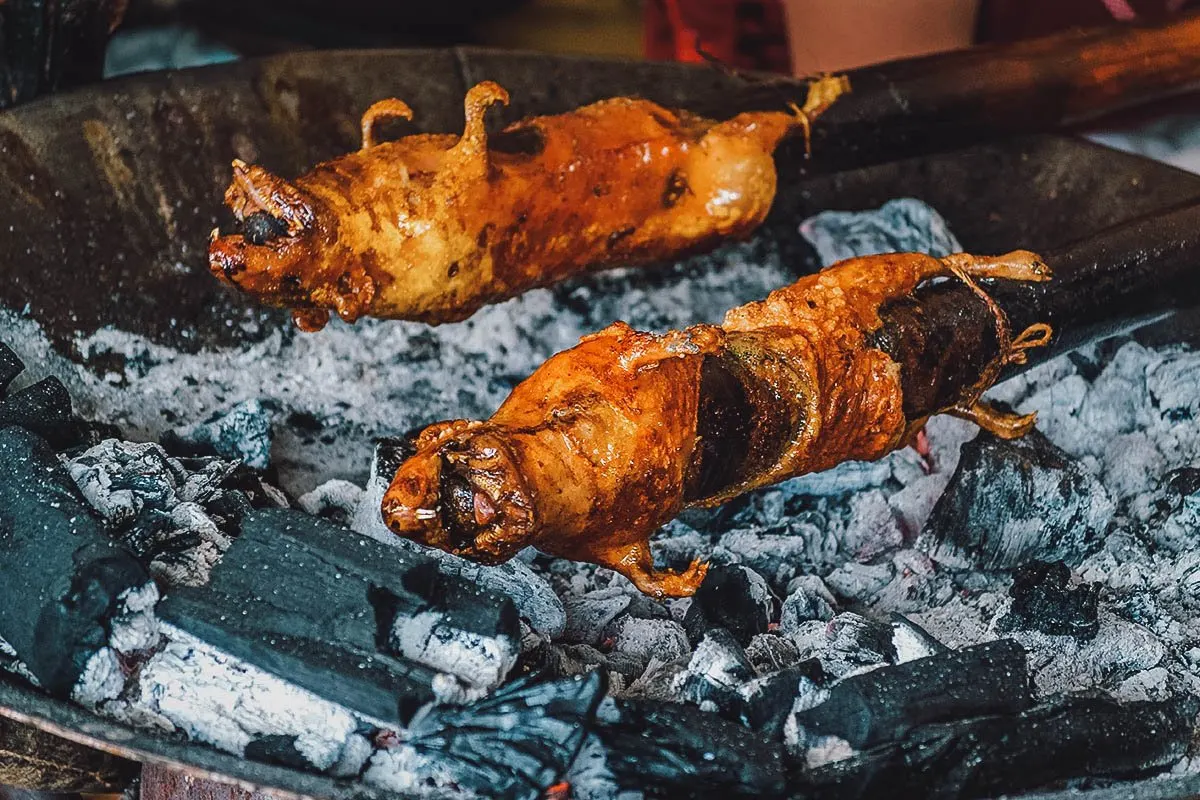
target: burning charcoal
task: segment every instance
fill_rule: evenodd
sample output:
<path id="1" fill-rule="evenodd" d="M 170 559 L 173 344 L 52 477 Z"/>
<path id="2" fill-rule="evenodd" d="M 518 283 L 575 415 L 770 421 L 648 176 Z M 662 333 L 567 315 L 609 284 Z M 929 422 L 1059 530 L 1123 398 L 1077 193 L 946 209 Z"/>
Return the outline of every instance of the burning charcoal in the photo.
<path id="1" fill-rule="evenodd" d="M 773 616 L 775 598 L 765 580 L 749 567 L 736 564 L 714 566 L 710 568 L 706 577 L 694 596 L 684 620 L 684 625 L 692 641 L 699 641 L 710 628 L 723 628 L 733 634 L 740 644 L 747 645 L 754 635 L 766 632 Z"/>
<path id="2" fill-rule="evenodd" d="M 896 571 L 892 563 L 866 564 L 850 561 L 842 565 L 825 576 L 824 581 L 826 585 L 835 596 L 847 600 L 863 603 L 873 603 L 895 577 Z"/>
<path id="3" fill-rule="evenodd" d="M 562 641 L 595 645 L 601 642 L 605 628 L 619 615 L 626 611 L 630 604 L 631 597 L 622 588 L 611 588 L 591 592 L 570 598 L 565 604 L 566 625 L 561 637 Z"/>
<path id="4" fill-rule="evenodd" d="M 398 536 L 390 531 L 383 523 L 380 509 L 383 495 L 408 446 L 405 440 L 384 440 L 377 444 L 371 467 L 371 476 L 351 524 L 352 530 L 412 555 L 436 560 L 444 575 L 477 585 L 483 590 L 511 598 L 521 617 L 540 633 L 552 637 L 560 636 L 566 624 L 566 615 L 561 601 L 545 579 L 517 557 L 499 565 L 487 566 L 464 559 L 434 548 L 427 548 Z"/>
<path id="5" fill-rule="evenodd" d="M 899 613 L 893 613 L 890 618 L 893 631 L 893 642 L 897 655 L 897 663 L 901 664 L 918 659 L 937 655 L 948 652 L 950 649 L 910 619 Z"/>
<path id="6" fill-rule="evenodd" d="M 791 715 L 794 702 L 800 693 L 801 681 L 808 681 L 810 685 L 824 683 L 827 678 L 817 659 L 809 659 L 794 666 L 751 681 L 743 686 L 740 691 L 743 701 L 741 708 L 741 721 L 751 729 L 760 732 L 774 741 L 780 741 L 787 719 Z"/>
<path id="7" fill-rule="evenodd" d="M 824 642 L 819 655 L 822 666 L 827 672 L 836 677 L 841 677 L 864 667 L 887 663 L 892 664 L 896 662 L 897 656 L 892 640 L 892 633 L 890 625 L 872 620 L 850 612 L 838 615 L 824 627 Z"/>
<path id="8" fill-rule="evenodd" d="M 848 258 L 891 252 L 925 252 L 938 258 L 961 251 L 961 247 L 944 219 L 930 206 L 914 198 L 900 198 L 889 201 L 876 209 L 860 212 L 826 211 L 809 218 L 800 227 L 801 234 L 816 250 L 821 263 L 826 266 Z"/>
<path id="9" fill-rule="evenodd" d="M 512 605 L 439 573 L 432 561 L 399 553 L 301 512 L 286 510 L 254 510 L 244 518 L 240 535 L 218 565 L 207 588 L 176 590 L 160 608 L 160 617 L 221 650 L 366 717 L 401 725 L 414 708 L 440 694 L 459 691 L 444 681 L 434 684 L 434 671 L 449 673 L 475 692 L 497 686 L 515 660 L 519 631 Z"/>
<path id="10" fill-rule="evenodd" d="M 298 498 L 297 503 L 300 508 L 310 514 L 324 518 L 348 527 L 353 519 L 355 510 L 361 501 L 363 490 L 349 481 L 334 479 L 319 486 Z"/>
<path id="11" fill-rule="evenodd" d="M 1033 704 L 1024 648 L 1010 640 L 1000 640 L 849 677 L 836 684 L 824 703 L 796 715 L 796 722 L 809 736 L 836 736 L 858 750 L 903 738 L 912 729 L 925 724 L 992 714 L 1013 714 L 1027 709 Z"/>
<path id="12" fill-rule="evenodd" d="M 1193 735 L 1199 704 L 1193 697 L 1161 703 L 1134 703 L 1123 705 L 1100 698 L 1070 698 L 1013 716 L 995 716 L 921 727 L 911 732 L 900 745 L 886 745 L 810 771 L 803 777 L 803 794 L 825 800 L 883 800 L 896 797 L 981 798 L 1021 792 L 1065 780 L 1083 778 L 1130 777 L 1159 771 L 1185 756 Z"/>
<path id="13" fill-rule="evenodd" d="M 998 621 L 996 629 L 1002 632 L 1017 630 L 1035 630 L 1052 635 L 1069 635 L 1085 641 L 1093 639 L 1099 631 L 1098 605 L 1100 585 L 1095 583 L 1070 587 L 1070 570 L 1062 561 L 1051 563 L 1034 561 L 1017 570 L 1009 593 L 1013 601 L 1009 612 Z"/>
<path id="14" fill-rule="evenodd" d="M 747 647 L 746 652 L 747 657 L 758 674 L 766 675 L 790 667 L 800 659 L 799 652 L 794 644 L 785 636 L 769 633 L 755 636 Z"/>
<path id="15" fill-rule="evenodd" d="M 761 734 L 690 706 L 644 700 L 619 700 L 614 714 L 601 716 L 596 732 L 608 752 L 608 767 L 620 788 L 642 792 L 646 798 L 710 798 L 716 796 L 765 798 L 780 797 L 784 791 L 784 756 L 782 748 Z"/>
<path id="16" fill-rule="evenodd" d="M 682 692 L 683 698 L 706 709 L 715 708 L 734 715 L 740 713 L 741 705 L 740 688 L 754 678 L 756 674 L 745 653 L 732 634 L 722 628 L 715 628 L 707 633 L 692 655 L 682 682 Z"/>
<path id="17" fill-rule="evenodd" d="M 0 427 L 14 425 L 23 427 L 37 434 L 58 450 L 78 444 L 81 440 L 82 428 L 71 412 L 71 399 L 65 387 L 58 378 L 49 377 L 8 395 L 0 404 Z"/>
<path id="18" fill-rule="evenodd" d="M 539 684 L 523 680 L 512 683 L 486 699 L 461 708 L 438 706 L 419 716 L 396 747 L 376 752 L 363 775 L 368 783 L 392 791 L 429 797 L 431 788 L 440 796 L 486 797 L 501 800 L 537 800 L 552 785 L 562 780 L 579 752 L 592 724 L 605 690 L 602 674 L 594 674 Z"/>
<path id="19" fill-rule="evenodd" d="M 226 412 L 214 415 L 207 420 L 164 434 L 161 442 L 166 449 L 186 455 L 214 455 L 229 459 L 236 459 L 256 470 L 265 470 L 269 464 L 272 435 L 272 414 L 259 400 L 249 400 L 238 404 Z"/>
<path id="20" fill-rule="evenodd" d="M 24 369 L 24 365 L 14 351 L 5 344 L 0 343 L 0 395 L 6 393 L 11 383 Z"/>
<path id="21" fill-rule="evenodd" d="M 780 622 L 780 632 L 789 633 L 797 629 L 800 623 L 812 620 L 828 621 L 834 618 L 837 602 L 824 583 L 817 575 L 805 575 L 793 579 L 788 586 L 790 592 L 782 606 Z"/>
<path id="22" fill-rule="evenodd" d="M 1086 470 L 1035 430 L 1021 439 L 1006 441 L 984 434 L 963 445 L 958 468 L 947 489 L 935 507 L 916 545 L 937 561 L 957 568 L 1012 569 L 1032 559 L 1063 560 L 1074 566 L 1099 544 L 1113 516 L 1114 506 L 1103 486 Z"/>
<path id="23" fill-rule="evenodd" d="M 686 677 L 690 660 L 690 655 L 670 661 L 664 661 L 656 658 L 652 659 L 640 676 L 631 682 L 623 696 L 666 702 L 679 702 L 679 689 Z"/>
<path id="24" fill-rule="evenodd" d="M 0 431 L 0 583 L 6 599 L 0 606 L 0 638 L 43 688 L 57 696 L 71 696 L 90 705 L 116 696 L 124 682 L 116 653 L 145 644 L 138 635 L 158 595 L 145 570 L 127 551 L 107 538 L 50 445 L 29 431 L 12 426 Z"/>

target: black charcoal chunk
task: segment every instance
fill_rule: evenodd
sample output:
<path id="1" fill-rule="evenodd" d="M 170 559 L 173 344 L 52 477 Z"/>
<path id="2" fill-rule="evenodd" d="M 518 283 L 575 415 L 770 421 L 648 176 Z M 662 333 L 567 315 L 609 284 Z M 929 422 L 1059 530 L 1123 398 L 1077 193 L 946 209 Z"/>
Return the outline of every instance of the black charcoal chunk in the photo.
<path id="1" fill-rule="evenodd" d="M 781 635 L 769 633 L 755 636 L 746 650 L 746 654 L 754 668 L 759 674 L 766 675 L 795 665 L 800 659 L 800 652 L 789 639 Z"/>
<path id="2" fill-rule="evenodd" d="M 447 777 L 458 787 L 497 800 L 538 800 L 549 787 L 562 780 L 594 724 L 597 709 L 607 688 L 602 674 L 597 672 L 583 676 L 555 681 L 538 682 L 524 679 L 514 682 L 482 700 L 460 708 L 445 706 L 433 708 L 413 722 L 405 737 L 406 748 L 417 752 L 417 772 Z M 383 771 L 387 769 L 390 756 L 386 751 L 373 757 L 367 777 L 385 788 L 389 785 Z M 409 770 L 414 760 L 401 757 Z"/>
<path id="3" fill-rule="evenodd" d="M 596 731 L 608 752 L 607 765 L 621 789 L 640 791 L 647 798 L 668 798 L 675 800 L 690 798 L 734 797 L 770 798 L 782 797 L 785 789 L 785 767 L 783 747 L 759 733 L 691 706 L 645 700 L 619 700 L 615 714 L 610 717 L 602 714 Z"/>
<path id="4" fill-rule="evenodd" d="M 296 746 L 297 740 L 295 736 L 283 735 L 267 735 L 252 740 L 245 746 L 244 755 L 247 759 L 276 764 L 294 769 L 309 770 L 313 767 L 308 760 Z"/>
<path id="5" fill-rule="evenodd" d="M 993 714 L 1011 714 L 1026 710 L 1033 704 L 1024 648 L 1010 640 L 1000 640 L 849 677 L 834 686 L 824 703 L 796 714 L 796 721 L 810 736 L 838 736 L 857 750 L 902 738 L 908 731 L 925 724 Z"/>
<path id="6" fill-rule="evenodd" d="M 124 596 L 149 584 L 149 575 L 128 551 L 108 539 L 49 443 L 24 428 L 10 427 L 0 431 L 0 583 L 5 601 L 0 605 L 0 636 L 46 690 L 61 697 L 69 695 L 93 655 L 108 646 L 111 621 L 124 611 Z"/>
<path id="7" fill-rule="evenodd" d="M 24 365 L 14 351 L 5 344 L 0 343 L 0 397 L 6 392 L 11 383 L 24 369 Z"/>
<path id="8" fill-rule="evenodd" d="M 748 727 L 765 735 L 773 741 L 781 740 L 786 722 L 792 711 L 793 704 L 800 693 L 801 682 L 806 681 L 810 685 L 819 685 L 826 682 L 828 678 L 817 659 L 808 659 L 793 666 L 754 680 L 742 687 L 743 702 L 741 712 L 741 721 Z"/>
<path id="9" fill-rule="evenodd" d="M 1098 605 L 1100 584 L 1094 583 L 1070 586 L 1071 571 L 1062 561 L 1050 563 L 1035 561 L 1017 569 L 1009 592 L 1012 602 L 1010 609 L 996 624 L 999 631 L 1036 630 L 1046 634 L 1072 636 L 1083 641 L 1094 639 L 1099 631 Z"/>
<path id="10" fill-rule="evenodd" d="M 618 587 L 589 592 L 585 594 L 571 597 L 564 603 L 566 625 L 560 637 L 563 642 L 588 644 L 594 646 L 600 644 L 606 629 L 613 621 L 630 606 L 631 596 Z"/>
<path id="11" fill-rule="evenodd" d="M 897 797 L 948 798 L 968 800 L 1022 792 L 1070 779 L 1135 777 L 1156 773 L 1184 757 L 1192 738 L 1200 705 L 1194 698 L 1120 705 L 1110 699 L 1068 698 L 1013 716 L 992 716 L 951 723 L 930 725 L 914 730 L 899 745 L 885 745 L 798 775 L 794 787 L 797 794 L 824 800 L 886 800 Z"/>
<path id="12" fill-rule="evenodd" d="M 181 455 L 213 455 L 229 459 L 236 459 L 256 470 L 264 470 L 269 466 L 272 437 L 272 412 L 259 400 L 248 400 L 237 405 L 226 412 L 214 415 L 205 421 L 165 433 L 161 439 L 163 446 L 173 453 Z"/>
<path id="13" fill-rule="evenodd" d="M 731 633 L 722 628 L 716 628 L 708 632 L 692 654 L 682 686 L 682 695 L 685 700 L 696 704 L 703 708 L 711 708 L 735 716 L 740 715 L 742 702 L 740 691 L 741 687 L 758 676 L 741 646 Z"/>
<path id="14" fill-rule="evenodd" d="M 25 428 L 40 436 L 56 449 L 63 449 L 77 444 L 81 439 L 81 426 L 71 413 L 71 399 L 64 385 L 56 377 L 49 377 L 8 395 L 0 404 L 0 427 L 16 425 Z"/>
<path id="15" fill-rule="evenodd" d="M 820 577 L 813 575 L 804 575 L 793 579 L 789 584 L 789 593 L 782 605 L 780 621 L 780 632 L 789 633 L 798 629 L 801 623 L 812 620 L 828 621 L 834 618 L 837 605 L 836 600 Z"/>
<path id="16" fill-rule="evenodd" d="M 758 573 L 746 566 L 735 564 L 712 566 L 696 593 L 684 619 L 684 625 L 691 640 L 697 643 L 710 628 L 725 628 L 745 647 L 755 635 L 766 632 L 772 619 L 776 600 L 767 583 Z"/>
<path id="17" fill-rule="evenodd" d="M 440 575 L 432 561 L 391 549 L 301 512 L 280 509 L 249 511 L 243 519 L 241 533 L 215 569 L 208 587 L 176 589 L 159 607 L 159 617 L 214 646 L 331 701 L 370 717 L 402 725 L 419 705 L 434 699 L 434 677 L 444 671 L 468 683 L 483 674 L 497 683 L 515 659 L 519 630 L 512 603 Z"/>
<path id="18" fill-rule="evenodd" d="M 826 644 L 820 656 L 821 662 L 827 672 L 839 677 L 868 666 L 879 664 L 894 664 L 898 660 L 890 625 L 850 612 L 845 612 L 838 615 L 826 625 Z"/>
<path id="19" fill-rule="evenodd" d="M 1013 569 L 1033 559 L 1064 560 L 1073 566 L 1098 547 L 1114 513 L 1114 504 L 1096 477 L 1035 430 L 1023 438 L 1005 441 L 984 433 L 963 445 L 957 470 L 935 506 L 916 544 L 934 560 L 955 568 Z"/>

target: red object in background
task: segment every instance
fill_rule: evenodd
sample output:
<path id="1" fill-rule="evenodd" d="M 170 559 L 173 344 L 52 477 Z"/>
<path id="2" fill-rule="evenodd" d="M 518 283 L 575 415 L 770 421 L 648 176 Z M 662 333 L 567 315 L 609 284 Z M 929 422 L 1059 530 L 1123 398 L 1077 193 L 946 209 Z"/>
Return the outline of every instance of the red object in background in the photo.
<path id="1" fill-rule="evenodd" d="M 756 70 L 790 74 L 791 64 L 787 35 L 787 27 L 782 0 L 649 0 L 645 4 L 645 52 L 649 59 L 693 63 L 715 61 L 733 69 Z"/>

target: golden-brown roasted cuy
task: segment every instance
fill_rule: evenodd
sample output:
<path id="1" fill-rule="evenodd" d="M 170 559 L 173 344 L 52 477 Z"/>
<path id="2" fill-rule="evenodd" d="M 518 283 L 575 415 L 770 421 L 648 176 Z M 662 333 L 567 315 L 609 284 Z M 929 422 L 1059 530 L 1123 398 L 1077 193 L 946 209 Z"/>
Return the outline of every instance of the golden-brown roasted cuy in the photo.
<path id="1" fill-rule="evenodd" d="M 707 567 L 697 563 L 680 573 L 655 569 L 649 547 L 650 534 L 688 505 L 714 505 L 749 490 L 845 461 L 875 459 L 908 442 L 928 417 L 906 418 L 900 364 L 870 341 L 881 325 L 879 310 L 931 277 L 954 275 L 967 282 L 995 312 L 1001 357 L 983 367 L 946 411 L 968 417 L 1005 436 L 1021 435 L 1034 419 L 1001 414 L 979 403 L 979 395 L 993 383 L 1003 363 L 1023 358 L 1023 349 L 1045 343 L 1049 329 L 1038 325 L 1013 340 L 1002 313 L 973 282 L 974 276 L 1044 281 L 1050 274 L 1037 256 L 1021 251 L 1000 257 L 889 255 L 846 261 L 729 313 L 721 327 L 699 326 L 663 335 L 637 332 L 620 322 L 551 358 L 518 387 L 487 422 L 454 421 L 431 426 L 418 437 L 416 454 L 399 468 L 381 506 L 384 519 L 394 532 L 469 558 L 495 564 L 530 544 L 550 554 L 598 563 L 623 573 L 647 594 L 679 596 L 695 591 Z"/>
<path id="2" fill-rule="evenodd" d="M 745 236 L 762 222 L 775 196 L 776 176 L 772 153 L 782 136 L 803 128 L 847 87 L 843 78 L 818 80 L 804 109 L 743 114 L 719 123 L 638 99 L 614 98 L 569 113 L 520 121 L 488 139 L 483 114 L 490 104 L 508 101 L 504 90 L 490 81 L 475 86 L 466 97 L 466 127 L 463 135 L 417 135 L 377 145 L 373 140 L 374 122 L 386 116 L 411 116 L 407 106 L 396 100 L 380 101 L 363 116 L 363 150 L 322 164 L 289 183 L 258 167 L 236 162 L 226 202 L 245 228 L 240 234 L 213 237 L 209 265 L 216 276 L 268 303 L 295 308 L 297 322 L 307 329 L 320 328 L 332 309 L 349 322 L 365 315 L 439 323 L 463 319 L 482 306 L 561 279 L 587 268 L 650 262 L 712 247 L 727 238 Z"/>

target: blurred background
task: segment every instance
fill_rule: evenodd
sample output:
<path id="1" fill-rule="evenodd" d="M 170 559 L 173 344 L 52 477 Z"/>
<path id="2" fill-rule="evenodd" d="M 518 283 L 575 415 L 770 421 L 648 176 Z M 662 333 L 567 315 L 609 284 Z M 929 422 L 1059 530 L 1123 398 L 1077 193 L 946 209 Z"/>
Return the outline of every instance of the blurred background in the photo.
<path id="1" fill-rule="evenodd" d="M 1155 22 L 1186 12 L 1200 0 L 743 0 L 315 0 L 0 0 L 0 108 L 97 79 L 148 70 L 185 67 L 298 50 L 341 48 L 476 46 L 564 54 L 709 63 L 713 68 L 809 75 L 979 44 L 1033 38 L 1070 28 Z M 1184 97 L 1108 125 L 1096 138 L 1200 171 L 1200 103 Z"/>

